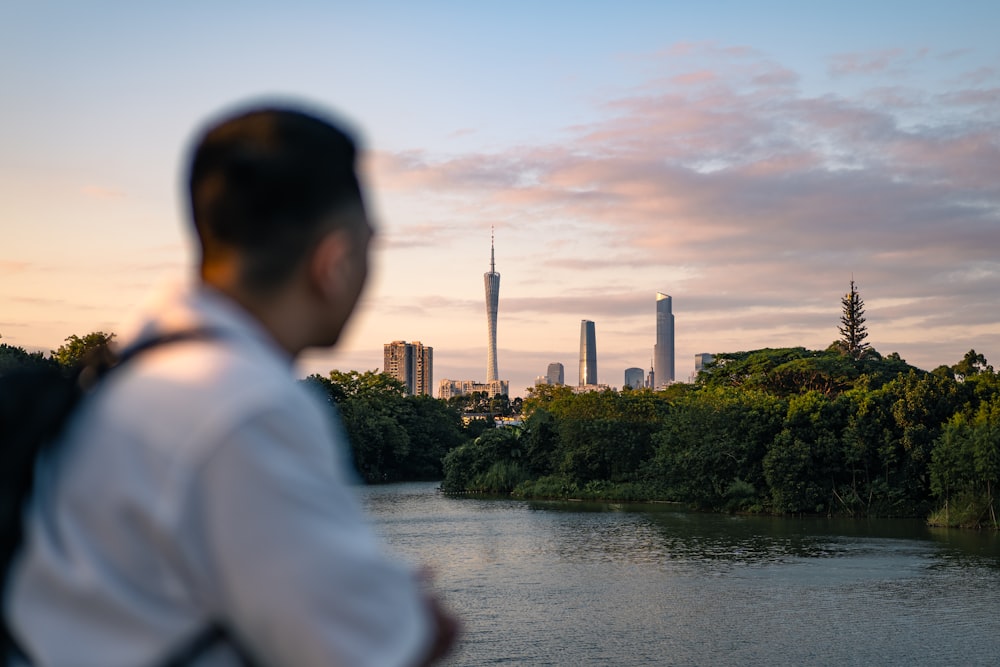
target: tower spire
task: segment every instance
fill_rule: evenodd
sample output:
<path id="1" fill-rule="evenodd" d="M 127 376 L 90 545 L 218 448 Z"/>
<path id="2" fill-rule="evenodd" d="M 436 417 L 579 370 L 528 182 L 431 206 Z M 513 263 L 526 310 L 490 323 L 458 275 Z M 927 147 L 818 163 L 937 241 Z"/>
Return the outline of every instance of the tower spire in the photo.
<path id="1" fill-rule="evenodd" d="M 499 379 L 497 359 L 497 321 L 498 301 L 500 282 L 500 274 L 495 271 L 494 229 L 491 224 L 491 250 L 490 271 L 484 274 L 488 336 L 487 367 L 487 382 L 492 382 Z"/>

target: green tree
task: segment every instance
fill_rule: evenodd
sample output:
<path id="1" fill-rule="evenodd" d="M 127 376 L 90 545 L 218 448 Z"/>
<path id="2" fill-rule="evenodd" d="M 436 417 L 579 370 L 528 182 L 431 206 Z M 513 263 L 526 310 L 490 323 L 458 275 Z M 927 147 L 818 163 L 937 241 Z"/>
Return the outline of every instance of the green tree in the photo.
<path id="1" fill-rule="evenodd" d="M 556 385 L 542 384 L 528 388 L 528 396 L 523 402 L 522 411 L 525 416 L 530 416 L 537 409 L 543 408 L 553 412 L 559 412 L 559 406 L 564 405 L 574 397 L 573 389 L 566 385 Z"/>
<path id="2" fill-rule="evenodd" d="M 405 396 L 402 411 L 397 417 L 398 422 L 409 436 L 409 450 L 400 463 L 401 469 L 401 477 L 408 480 L 441 480 L 443 475 L 443 460 L 447 453 L 465 442 L 461 414 L 444 401 L 425 395 Z"/>
<path id="3" fill-rule="evenodd" d="M 996 395 L 989 401 L 981 403 L 977 409 L 963 411 L 953 416 L 944 427 L 934 446 L 930 467 L 931 487 L 935 496 L 943 505 L 931 519 L 933 523 L 979 527 L 988 524 L 994 528 L 998 528 L 998 521 L 995 495 L 1000 484 L 1000 395 Z"/>
<path id="4" fill-rule="evenodd" d="M 440 479 L 443 473 L 442 462 L 446 453 L 465 441 L 459 412 L 442 401 L 428 396 L 409 396 L 402 383 L 386 373 L 333 370 L 328 376 L 312 375 L 305 381 L 320 390 L 321 394 L 339 409 L 343 426 L 348 435 L 356 468 L 364 480 L 369 483 L 421 479 Z"/>
<path id="5" fill-rule="evenodd" d="M 74 334 L 66 338 L 64 344 L 51 352 L 51 356 L 62 366 L 66 368 L 73 367 L 82 362 L 89 352 L 106 345 L 110 344 L 115 337 L 114 333 L 109 334 L 102 331 L 95 331 L 81 337 Z"/>
<path id="6" fill-rule="evenodd" d="M 951 367 L 952 372 L 957 378 L 964 379 L 984 373 L 993 373 L 993 368 L 988 363 L 984 355 L 977 353 L 974 349 L 970 349 L 961 361 Z"/>
<path id="7" fill-rule="evenodd" d="M 58 367 L 58 363 L 54 360 L 46 357 L 40 352 L 28 352 L 22 347 L 9 345 L 5 343 L 0 343 L 0 375 L 16 370 L 36 368 L 47 368 Z"/>
<path id="8" fill-rule="evenodd" d="M 441 486 L 444 491 L 450 493 L 509 493 L 520 483 L 529 477 L 522 463 L 521 430 L 515 426 L 486 430 L 477 438 L 452 450 L 444 458 L 444 479 Z"/>
<path id="9" fill-rule="evenodd" d="M 403 401 L 391 406 L 369 398 L 355 398 L 340 405 L 344 426 L 350 440 L 352 456 L 359 474 L 367 483 L 393 482 L 404 479 L 402 462 L 410 455 L 411 441 L 406 429 L 399 423 L 396 414 Z"/>
<path id="10" fill-rule="evenodd" d="M 525 420 L 523 424 L 523 432 L 521 438 L 525 451 L 524 462 L 529 472 L 536 478 L 552 474 L 556 470 L 559 442 L 558 421 L 552 413 L 543 408 L 536 408 Z"/>
<path id="11" fill-rule="evenodd" d="M 775 438 L 763 462 L 764 473 L 770 489 L 774 510 L 780 512 L 831 512 L 835 502 L 834 492 L 838 477 L 843 470 L 841 437 L 846 419 L 846 399 L 828 397 L 818 392 L 809 392 L 790 399 L 784 426 Z"/>
<path id="12" fill-rule="evenodd" d="M 852 277 L 849 291 L 842 299 L 842 312 L 839 329 L 841 336 L 839 343 L 844 354 L 856 360 L 864 358 L 871 346 L 865 341 L 868 334 L 865 326 L 864 303 L 859 294 Z"/>
<path id="13" fill-rule="evenodd" d="M 326 378 L 317 374 L 309 376 L 308 380 L 318 383 L 337 402 L 347 399 L 365 397 L 363 398 L 389 400 L 406 395 L 406 388 L 404 384 L 389 374 L 376 371 L 357 372 L 353 370 L 345 372 L 333 369 Z"/>
<path id="14" fill-rule="evenodd" d="M 787 407 L 786 400 L 760 390 L 747 390 L 728 387 L 705 388 L 694 394 L 688 394 L 672 406 L 669 414 L 653 437 L 655 454 L 648 468 L 652 481 L 665 488 L 666 498 L 708 509 L 745 510 L 761 509 L 767 496 L 767 488 L 762 469 L 762 459 L 782 426 Z"/>

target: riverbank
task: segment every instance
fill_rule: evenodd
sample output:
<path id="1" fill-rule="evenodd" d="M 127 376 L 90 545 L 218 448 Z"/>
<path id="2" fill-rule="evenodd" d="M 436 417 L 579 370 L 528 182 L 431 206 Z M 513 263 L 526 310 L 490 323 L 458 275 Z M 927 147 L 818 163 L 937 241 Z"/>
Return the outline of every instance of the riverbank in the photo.
<path id="1" fill-rule="evenodd" d="M 647 483 L 615 483 L 604 481 L 592 481 L 581 487 L 560 476 L 551 476 L 519 483 L 509 494 L 486 490 L 480 491 L 444 492 L 448 495 L 501 499 L 508 498 L 538 501 L 623 503 L 669 504 L 717 514 L 803 517 L 808 516 L 864 519 L 877 518 L 912 519 L 923 520 L 930 527 L 972 530 L 1000 530 L 993 505 L 976 497 L 963 498 L 925 516 L 887 516 L 856 514 L 844 512 L 823 512 L 775 513 L 759 507 L 749 509 L 736 503 L 730 508 L 698 508 L 686 503 L 664 497 L 663 489 Z"/>

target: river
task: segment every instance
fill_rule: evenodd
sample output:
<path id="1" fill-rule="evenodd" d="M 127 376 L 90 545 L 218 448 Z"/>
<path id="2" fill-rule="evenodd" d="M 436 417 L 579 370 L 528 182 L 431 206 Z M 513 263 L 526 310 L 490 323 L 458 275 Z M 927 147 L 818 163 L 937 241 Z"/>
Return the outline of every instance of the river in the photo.
<path id="1" fill-rule="evenodd" d="M 920 521 L 758 517 L 691 513 L 672 505 L 517 501 L 443 496 L 432 483 L 362 487 L 363 503 L 387 543 L 404 558 L 431 567 L 436 574 L 434 586 L 465 625 L 461 643 L 447 665 L 567 665 L 571 666 L 706 665 L 1000 665 L 1000 538 L 992 533 L 927 528 Z"/>

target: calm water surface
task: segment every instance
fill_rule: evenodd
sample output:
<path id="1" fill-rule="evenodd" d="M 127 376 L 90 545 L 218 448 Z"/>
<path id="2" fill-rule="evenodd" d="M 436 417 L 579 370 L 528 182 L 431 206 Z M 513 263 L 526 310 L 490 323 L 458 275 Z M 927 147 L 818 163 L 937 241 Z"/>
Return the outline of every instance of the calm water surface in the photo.
<path id="1" fill-rule="evenodd" d="M 991 533 L 929 529 L 918 521 L 861 521 L 730 516 L 688 513 L 670 505 L 556 503 L 445 497 L 430 483 L 361 488 L 366 509 L 395 551 L 415 562 L 430 565 L 436 573 L 435 586 L 464 623 L 463 639 L 449 665 L 963 665 L 1000 665 L 1000 539 Z"/>

